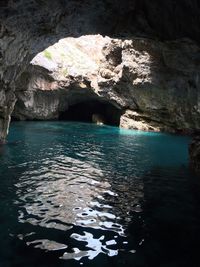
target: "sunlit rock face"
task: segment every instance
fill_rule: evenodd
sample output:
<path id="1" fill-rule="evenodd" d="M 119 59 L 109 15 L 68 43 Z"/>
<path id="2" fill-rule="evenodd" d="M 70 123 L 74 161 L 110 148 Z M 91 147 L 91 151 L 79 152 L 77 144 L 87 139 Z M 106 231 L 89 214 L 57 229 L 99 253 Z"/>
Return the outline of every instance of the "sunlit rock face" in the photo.
<path id="1" fill-rule="evenodd" d="M 14 94 L 16 81 L 29 64 L 31 59 L 37 54 L 60 39 L 69 36 L 77 37 L 88 34 L 101 34 L 119 38 L 123 37 L 128 38 L 136 37 L 149 38 L 159 40 L 166 40 L 187 37 L 199 42 L 200 38 L 199 26 L 200 22 L 199 12 L 200 8 L 198 0 L 184 0 L 180 3 L 168 0 L 166 1 L 157 0 L 153 1 L 143 0 L 124 0 L 126 1 L 112 0 L 97 1 L 89 0 L 85 1 L 67 0 L 52 1 L 42 0 L 21 0 L 17 1 L 9 0 L 4 0 L 0 2 L 0 102 L 0 138 L 3 142 L 6 137 L 10 118 L 16 99 Z"/>
<path id="2" fill-rule="evenodd" d="M 94 36 L 81 37 L 77 39 L 71 38 L 62 39 L 57 43 L 40 53 L 34 58 L 26 71 L 22 75 L 16 84 L 16 95 L 18 100 L 13 113 L 14 117 L 21 120 L 26 119 L 58 119 L 61 113 L 68 109 L 69 106 L 91 99 L 95 99 L 99 96 L 94 91 L 91 85 L 92 81 L 96 81 L 99 69 L 99 62 L 103 56 L 101 50 L 104 45 L 105 41 L 103 37 L 98 35 L 93 37 Z"/>
<path id="3" fill-rule="evenodd" d="M 120 120 L 120 126 L 124 128 L 155 131 L 163 130 L 173 132 L 179 131 L 184 132 L 191 132 L 200 128 L 199 94 L 200 84 L 199 80 L 200 70 L 200 64 L 198 60 L 200 53 L 199 47 L 191 41 L 185 40 L 162 42 L 139 38 L 129 39 L 104 37 L 100 35 L 89 35 L 78 38 L 65 38 L 38 54 L 31 62 L 29 66 L 16 83 L 16 90 L 17 102 L 12 116 L 18 119 L 52 119 L 59 118 L 59 114 L 75 104 L 83 102 L 89 99 L 102 101 L 112 104 L 123 113 Z"/>

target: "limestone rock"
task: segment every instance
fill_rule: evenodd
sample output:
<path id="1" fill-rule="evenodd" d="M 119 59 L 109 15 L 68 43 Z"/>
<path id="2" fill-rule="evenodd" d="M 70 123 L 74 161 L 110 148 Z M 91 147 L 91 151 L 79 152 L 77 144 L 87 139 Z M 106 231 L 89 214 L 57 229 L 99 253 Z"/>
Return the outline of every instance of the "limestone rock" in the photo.
<path id="1" fill-rule="evenodd" d="M 98 63 L 103 56 L 101 52 L 101 48 L 108 39 L 98 35 L 91 41 L 95 42 L 91 45 L 90 36 L 85 37 L 81 37 L 78 39 L 68 38 L 60 40 L 59 42 L 40 53 L 32 60 L 28 69 L 21 75 L 16 84 L 16 90 L 17 102 L 12 116 L 17 119 L 22 120 L 34 120 L 32 119 L 44 120 L 57 119 L 61 113 L 67 110 L 69 106 L 91 98 L 91 99 L 99 97 L 92 89 L 91 86 L 92 81 L 97 78 L 98 68 Z"/>
<path id="2" fill-rule="evenodd" d="M 5 94 L 10 106 L 14 106 L 15 101 L 12 96 L 9 101 L 10 92 L 7 96 L 9 90 L 15 91 L 15 83 L 18 78 L 25 70 L 33 56 L 35 55 L 60 39 L 68 36 L 75 37 L 88 34 L 95 34 L 100 33 L 104 35 L 133 38 L 133 36 L 148 37 L 155 39 L 169 40 L 186 37 L 190 38 L 198 42 L 200 41 L 200 33 L 199 28 L 200 20 L 199 13 L 200 7 L 197 0 L 188 1 L 184 0 L 180 4 L 169 0 L 163 1 L 157 0 L 153 1 L 143 0 L 127 0 L 123 1 L 117 0 L 104 0 L 100 2 L 91 0 L 81 1 L 68 0 L 70 1 L 24 0 L 15 1 L 9 0 L 4 0 L 0 2 L 0 87 L 1 95 Z M 9 125 L 8 119 L 11 114 L 12 109 L 5 111 L 3 103 L 0 107 L 0 125 L 5 125 L 0 128 L 0 136 L 3 137 L 7 131 L 3 129 Z M 105 78 L 110 76 L 108 71 Z M 121 104 L 125 103 L 122 99 Z"/>
<path id="3" fill-rule="evenodd" d="M 59 117 L 60 112 L 66 111 L 70 106 L 88 99 L 98 99 L 105 102 L 111 103 L 123 111 L 120 126 L 126 128 L 155 131 L 188 132 L 197 131 L 200 127 L 200 110 L 199 106 L 200 86 L 200 62 L 197 60 L 200 54 L 200 48 L 194 43 L 188 40 L 182 40 L 170 42 L 160 42 L 147 39 L 133 38 L 129 40 L 105 37 L 98 35 L 90 35 L 78 38 L 65 38 L 37 55 L 32 61 L 29 67 L 21 76 L 16 83 L 16 91 L 17 101 L 14 111 L 13 116 L 19 119 L 54 119 Z"/>
<path id="4" fill-rule="evenodd" d="M 195 0 L 188 1 L 182 0 L 180 4 L 169 0 L 163 1 L 157 0 L 153 1 L 145 0 L 113 0 L 94 1 L 92 0 L 80 1 L 68 0 L 51 1 L 43 0 L 21 0 L 17 1 L 9 0 L 2 0 L 0 4 L 0 97 L 2 97 L 0 101 L 0 138 L 5 138 L 9 123 L 9 119 L 15 102 L 15 98 L 13 94 L 15 90 L 15 84 L 19 77 L 26 69 L 33 57 L 37 54 L 62 38 L 69 37 L 79 37 L 85 35 L 98 33 L 112 37 L 125 38 L 129 39 L 134 37 L 149 38 L 156 40 L 171 40 L 186 37 L 194 40 L 200 43 L 200 33 L 199 29 L 200 19 L 199 13 L 200 9 L 199 2 Z M 109 98 L 117 98 L 121 105 L 127 105 L 127 101 L 116 94 L 109 92 Z M 105 79 L 113 79 L 111 74 L 108 70 L 104 76 Z M 115 72 L 114 66 L 117 61 L 113 62 L 113 66 L 109 70 Z M 135 105 L 130 99 L 129 108 L 131 108 Z M 114 48 L 113 55 L 121 51 Z M 196 84 L 190 79 L 190 86 Z M 194 56 L 194 61 L 198 60 L 198 57 Z M 114 82 L 118 79 L 114 74 Z M 185 88 L 185 85 L 180 85 L 180 88 Z M 112 84 L 106 83 L 109 88 Z M 197 90 L 194 88 L 194 96 Z M 123 71 L 128 67 L 124 66 Z M 9 104 L 10 108 L 5 108 Z M 97 83 L 94 79 L 93 84 Z"/>
<path id="5" fill-rule="evenodd" d="M 146 131 L 150 131 L 159 132 L 161 129 L 161 125 L 157 124 L 156 126 L 156 122 L 148 121 L 142 118 L 145 118 L 144 115 L 137 113 L 139 112 L 129 110 L 125 110 L 127 111 L 121 116 L 120 121 L 120 127 L 127 129 L 132 129 Z"/>

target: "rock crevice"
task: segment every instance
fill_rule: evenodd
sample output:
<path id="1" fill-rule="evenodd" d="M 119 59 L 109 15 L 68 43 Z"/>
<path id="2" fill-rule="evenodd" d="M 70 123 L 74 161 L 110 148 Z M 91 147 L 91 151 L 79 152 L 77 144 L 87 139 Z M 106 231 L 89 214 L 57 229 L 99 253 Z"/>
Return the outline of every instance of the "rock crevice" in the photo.
<path id="1" fill-rule="evenodd" d="M 18 78 L 16 89 L 17 102 L 13 114 L 16 119 L 54 119 L 59 118 L 59 114 L 67 111 L 69 107 L 90 99 L 94 99 L 115 105 L 121 112 L 120 126 L 131 129 L 178 132 L 188 133 L 197 131 L 200 126 L 199 100 L 200 88 L 200 63 L 197 59 L 200 55 L 200 48 L 193 42 L 187 39 L 169 42 L 160 42 L 147 39 L 135 38 L 129 39 L 104 37 L 100 35 L 90 35 L 77 38 L 65 38 L 37 55 L 32 61 L 28 69 Z"/>

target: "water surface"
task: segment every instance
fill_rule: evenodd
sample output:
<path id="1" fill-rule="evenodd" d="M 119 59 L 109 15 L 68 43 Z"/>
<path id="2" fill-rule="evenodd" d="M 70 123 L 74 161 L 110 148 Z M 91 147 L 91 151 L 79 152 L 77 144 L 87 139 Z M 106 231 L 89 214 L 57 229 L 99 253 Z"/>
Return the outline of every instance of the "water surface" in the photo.
<path id="1" fill-rule="evenodd" d="M 139 267 L 176 266 L 200 266 L 199 252 L 200 244 L 200 184 L 198 180 L 188 169 L 188 137 L 165 134 L 123 130 L 114 127 L 72 122 L 12 122 L 7 146 L 1 147 L 0 156 L 0 221 L 1 225 L 0 232 L 1 245 L 0 254 L 0 266 L 4 267 L 95 266 L 135 266 Z"/>

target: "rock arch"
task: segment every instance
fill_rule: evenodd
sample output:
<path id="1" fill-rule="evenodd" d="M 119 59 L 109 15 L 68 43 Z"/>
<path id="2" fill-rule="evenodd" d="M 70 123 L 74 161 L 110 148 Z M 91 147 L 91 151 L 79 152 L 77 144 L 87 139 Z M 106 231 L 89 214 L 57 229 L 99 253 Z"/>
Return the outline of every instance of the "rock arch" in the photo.
<path id="1" fill-rule="evenodd" d="M 200 20 L 199 15 L 200 6 L 198 0 L 194 0 L 190 1 L 184 0 L 181 4 L 177 4 L 170 0 L 166 1 L 155 0 L 154 2 L 146 0 L 125 1 L 113 0 L 96 1 L 90 0 L 83 1 L 73 0 L 61 0 L 57 1 L 37 0 L 3 0 L 0 4 L 0 138 L 1 142 L 5 141 L 9 125 L 10 117 L 16 101 L 15 92 L 15 82 L 19 76 L 26 68 L 33 56 L 61 38 L 68 36 L 72 36 L 77 37 L 86 34 L 100 33 L 104 35 L 117 36 L 134 36 L 147 37 L 159 39 L 174 39 L 184 37 L 189 37 L 199 42 L 200 38 L 199 28 Z"/>

